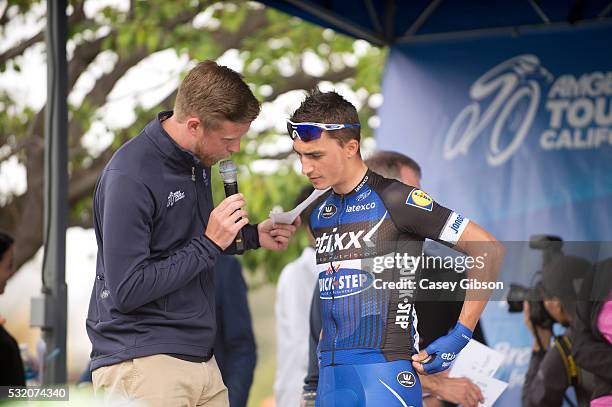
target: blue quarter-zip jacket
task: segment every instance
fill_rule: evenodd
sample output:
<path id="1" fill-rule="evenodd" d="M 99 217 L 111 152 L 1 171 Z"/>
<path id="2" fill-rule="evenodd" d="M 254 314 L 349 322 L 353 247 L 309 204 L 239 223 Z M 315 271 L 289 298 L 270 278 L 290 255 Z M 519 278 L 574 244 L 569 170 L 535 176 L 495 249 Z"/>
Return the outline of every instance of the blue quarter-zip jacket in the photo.
<path id="1" fill-rule="evenodd" d="M 95 231 L 98 247 L 95 284 L 92 291 L 86 326 L 92 345 L 91 370 L 135 358 L 158 354 L 175 354 L 206 358 L 211 356 L 215 335 L 214 263 L 221 250 L 204 235 L 213 203 L 210 182 L 210 168 L 202 166 L 197 158 L 177 145 L 165 131 L 160 123 L 173 112 L 161 112 L 141 133 L 118 150 L 104 169 L 95 191 L 93 206 Z M 243 230 L 245 247 L 250 249 L 259 247 L 256 225 L 247 225 Z"/>

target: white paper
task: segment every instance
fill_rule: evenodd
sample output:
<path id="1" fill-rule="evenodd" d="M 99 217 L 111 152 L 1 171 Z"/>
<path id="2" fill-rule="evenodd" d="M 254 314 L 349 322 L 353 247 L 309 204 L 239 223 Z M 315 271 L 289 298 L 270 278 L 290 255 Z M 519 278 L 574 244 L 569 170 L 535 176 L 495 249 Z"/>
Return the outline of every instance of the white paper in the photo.
<path id="1" fill-rule="evenodd" d="M 479 403 L 479 406 L 484 407 L 491 407 L 508 386 L 509 384 L 494 378 L 480 375 L 474 374 L 470 377 L 468 377 L 473 383 L 479 387 L 485 400 L 484 403 Z"/>
<path id="2" fill-rule="evenodd" d="M 319 197 L 323 194 L 328 191 L 329 188 L 324 190 L 319 190 L 315 189 L 308 198 L 301 203 L 290 211 L 286 212 L 278 212 L 270 211 L 270 217 L 273 223 L 291 224 L 301 213 L 304 210 Z"/>
<path id="3" fill-rule="evenodd" d="M 471 378 L 470 374 L 476 374 L 488 377 L 492 377 L 503 362 L 504 356 L 500 353 L 473 339 L 472 338 L 459 354 L 454 362 L 452 367 L 449 373 L 449 377 L 466 377 Z"/>
<path id="4" fill-rule="evenodd" d="M 502 364 L 504 357 L 500 352 L 496 351 L 477 341 L 472 339 L 459 354 L 453 364 L 449 373 L 449 377 L 457 378 L 462 377 L 466 377 L 479 387 L 485 399 L 485 403 L 479 403 L 479 406 L 489 407 L 493 405 L 509 384 L 492 377 Z"/>

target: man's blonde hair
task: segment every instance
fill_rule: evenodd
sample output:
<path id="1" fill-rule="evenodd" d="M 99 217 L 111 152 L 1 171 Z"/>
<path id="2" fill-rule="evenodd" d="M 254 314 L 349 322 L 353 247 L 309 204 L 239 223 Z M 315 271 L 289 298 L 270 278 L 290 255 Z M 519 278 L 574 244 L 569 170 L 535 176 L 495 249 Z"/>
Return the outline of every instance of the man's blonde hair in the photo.
<path id="1" fill-rule="evenodd" d="M 175 101 L 174 112 L 178 121 L 183 123 L 190 115 L 201 119 L 207 128 L 215 128 L 223 120 L 244 123 L 251 122 L 258 116 L 261 106 L 240 74 L 227 67 L 219 65 L 213 61 L 207 60 L 199 63 L 189 72 L 180 85 Z"/>

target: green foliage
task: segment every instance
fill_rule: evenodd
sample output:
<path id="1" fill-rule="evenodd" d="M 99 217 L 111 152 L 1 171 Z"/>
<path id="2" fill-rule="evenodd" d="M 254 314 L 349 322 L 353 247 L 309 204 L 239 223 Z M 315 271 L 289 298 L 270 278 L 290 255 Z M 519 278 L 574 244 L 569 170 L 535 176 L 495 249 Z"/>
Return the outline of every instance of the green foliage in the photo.
<path id="1" fill-rule="evenodd" d="M 320 79 L 325 81 L 328 73 L 341 72 L 350 66 L 356 73 L 343 81 L 354 90 L 368 94 L 379 92 L 379 85 L 386 54 L 384 50 L 369 46 L 350 63 L 346 56 L 354 54 L 356 40 L 311 24 L 273 9 L 262 10 L 262 6 L 255 3 L 239 0 L 221 2 L 200 0 L 149 0 L 132 2 L 134 8 L 128 11 L 110 6 L 101 9 L 94 18 L 85 19 L 70 27 L 70 41 L 77 45 L 91 39 L 102 26 L 108 26 L 101 50 L 112 50 L 121 61 L 143 50 L 148 54 L 172 48 L 179 55 L 188 55 L 191 60 L 218 59 L 229 47 L 238 46 L 244 67 L 243 75 L 261 100 L 273 99 L 262 87 L 272 87 L 275 96 L 278 90 L 300 89 L 300 79 L 309 78 L 302 68 L 305 52 L 315 54 L 323 61 L 326 71 Z M 251 223 L 263 221 L 273 207 L 279 205 L 286 209 L 292 208 L 295 198 L 307 180 L 294 170 L 295 155 L 274 161 L 277 171 L 264 174 L 254 171 L 259 157 L 256 149 L 246 147 L 253 144 L 272 143 L 278 135 L 271 128 L 260 134 L 248 134 L 243 143 L 245 148 L 233 158 L 240 166 L 240 189 L 246 197 Z M 265 250 L 251 251 L 241 257 L 242 264 L 251 272 L 264 274 L 268 280 L 275 281 L 284 265 L 297 257 L 308 241 L 302 229 L 285 253 L 276 253 Z M 28 110 L 18 112 L 7 108 L 13 101 L 0 91 L 0 140 L 30 136 L 27 131 L 35 112 Z M 117 130 L 110 148 L 114 151 L 128 139 L 137 135 L 159 110 L 171 108 L 172 102 L 147 109 L 139 107 L 135 110 L 136 120 L 128 128 Z M 77 120 L 84 134 L 99 117 L 101 105 L 86 96 L 80 106 L 71 106 L 71 120 Z M 76 149 L 71 156 L 71 168 L 73 173 L 88 166 L 94 158 Z M 71 219 L 86 219 L 91 207 L 91 195 L 71 207 Z M 363 138 L 370 137 L 373 132 L 367 121 L 375 113 L 365 102 L 360 114 Z M 225 196 L 215 167 L 213 175 L 214 196 L 217 202 Z M 211 19 L 204 26 L 193 23 L 192 18 L 205 9 Z M 26 13 L 32 1 L 10 1 Z M 72 135 L 71 147 L 78 143 L 81 135 Z M 15 69 L 15 60 L 11 60 L 6 69 Z M 80 2 L 72 0 L 71 4 L 76 7 Z M 245 30 L 252 30 L 243 36 Z"/>

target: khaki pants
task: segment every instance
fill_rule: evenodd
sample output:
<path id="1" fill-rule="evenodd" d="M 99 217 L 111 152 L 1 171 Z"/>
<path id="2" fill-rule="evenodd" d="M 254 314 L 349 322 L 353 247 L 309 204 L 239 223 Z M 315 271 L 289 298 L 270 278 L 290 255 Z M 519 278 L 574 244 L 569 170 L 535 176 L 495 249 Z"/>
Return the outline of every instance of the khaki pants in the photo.
<path id="1" fill-rule="evenodd" d="M 94 391 L 97 397 L 102 397 L 107 405 L 118 406 L 167 407 L 199 406 L 222 407 L 229 407 L 228 392 L 222 380 L 220 372 L 214 357 L 204 363 L 197 363 L 185 361 L 166 355 L 153 355 L 123 362 L 113 365 L 101 367 L 92 372 Z"/>

